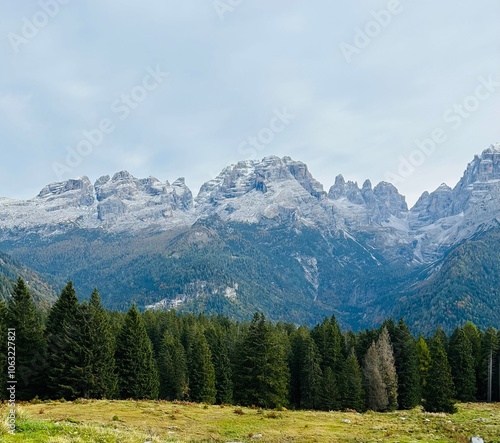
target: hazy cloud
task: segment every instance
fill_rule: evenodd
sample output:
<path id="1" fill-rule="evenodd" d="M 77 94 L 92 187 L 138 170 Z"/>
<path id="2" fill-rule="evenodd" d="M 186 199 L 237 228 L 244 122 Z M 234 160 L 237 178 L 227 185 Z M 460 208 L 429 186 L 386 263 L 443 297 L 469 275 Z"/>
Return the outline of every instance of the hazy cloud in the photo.
<path id="1" fill-rule="evenodd" d="M 86 175 L 93 179 L 125 169 L 138 176 L 152 175 L 172 181 L 183 175 L 193 192 L 229 163 L 243 159 L 237 146 L 270 123 L 274 110 L 286 107 L 296 116 L 258 155 L 289 155 L 308 164 L 312 172 L 328 190 L 338 173 L 359 182 L 369 177 L 374 183 L 384 179 L 387 172 L 397 170 L 400 157 L 407 158 L 415 148 L 415 140 L 427 139 L 435 127 L 442 127 L 448 138 L 414 173 L 396 186 L 413 202 L 422 191 L 435 189 L 443 180 L 453 186 L 474 154 L 499 139 L 500 93 L 491 94 L 455 131 L 443 118 L 443 113 L 472 94 L 480 76 L 494 75 L 500 81 L 498 1 L 485 0 L 479 5 L 470 2 L 448 3 L 400 0 L 401 13 L 390 15 L 390 22 L 377 26 L 389 4 L 388 0 L 354 1 L 341 4 L 320 0 L 314 2 L 253 0 L 242 2 L 220 18 L 211 2 L 146 0 L 140 2 L 108 0 L 64 1 L 43 27 L 43 0 L 2 5 L 0 56 L 3 68 L 0 72 L 0 130 L 3 148 L 0 166 L 0 196 L 32 198 L 46 183 L 57 180 L 52 163 L 64 161 L 67 147 L 76 146 L 85 131 L 96 127 L 103 118 L 111 118 L 117 127 L 65 177 Z M 111 104 L 142 82 L 148 67 L 158 66 L 169 73 L 169 77 L 134 107 L 125 121 L 120 122 Z M 360 32 L 371 32 L 368 43 L 347 61 L 340 47 L 342 41 L 354 46 Z M 13 49 L 12 32 L 25 39 Z M 36 36 L 25 38 L 29 24 L 36 27 Z"/>

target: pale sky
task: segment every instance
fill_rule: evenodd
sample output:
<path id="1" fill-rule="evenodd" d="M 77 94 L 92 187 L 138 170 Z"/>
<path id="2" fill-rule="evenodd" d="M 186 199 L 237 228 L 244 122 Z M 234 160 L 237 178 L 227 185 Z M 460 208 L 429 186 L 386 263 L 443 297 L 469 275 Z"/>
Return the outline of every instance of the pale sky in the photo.
<path id="1" fill-rule="evenodd" d="M 3 2 L 0 8 L 0 128 L 2 152 L 0 167 L 0 197 L 33 198 L 46 183 L 87 175 L 92 180 L 125 169 L 137 177 L 154 176 L 163 181 L 183 176 L 195 195 L 201 184 L 217 175 L 222 168 L 239 160 L 276 155 L 303 161 L 328 191 L 338 173 L 360 185 L 367 177 L 375 184 L 382 180 L 393 181 L 411 206 L 424 190 L 432 191 L 444 181 L 453 187 L 474 155 L 500 139 L 500 3 L 496 0 L 447 2 L 400 0 L 374 0 L 339 2 L 323 0 L 140 0 L 27 0 Z M 433 137 L 436 149 L 428 144 L 419 149 L 417 142 Z"/>

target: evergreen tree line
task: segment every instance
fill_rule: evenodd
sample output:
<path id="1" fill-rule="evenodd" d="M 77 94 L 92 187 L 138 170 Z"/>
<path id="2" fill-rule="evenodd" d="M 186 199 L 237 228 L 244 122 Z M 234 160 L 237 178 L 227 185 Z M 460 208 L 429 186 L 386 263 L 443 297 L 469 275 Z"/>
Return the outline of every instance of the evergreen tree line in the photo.
<path id="1" fill-rule="evenodd" d="M 97 289 L 92 293 L 88 302 L 79 302 L 72 283 L 68 283 L 47 315 L 37 311 L 25 282 L 20 278 L 9 301 L 0 303 L 0 332 L 5 344 L 1 351 L 1 397 L 6 398 L 7 356 L 7 328 L 16 328 L 16 396 L 18 400 L 29 400 L 35 397 L 52 399 L 101 398 L 183 400 L 197 402 L 248 405 L 270 408 L 288 407 L 325 410 L 388 411 L 413 408 L 418 405 L 431 412 L 455 412 L 455 402 L 484 401 L 488 395 L 488 374 L 492 372 L 492 401 L 499 401 L 500 332 L 492 328 L 482 331 L 469 322 L 458 328 L 449 336 L 439 327 L 431 337 L 414 337 L 404 322 L 385 321 L 380 328 L 355 332 L 342 332 L 334 316 L 311 328 L 267 321 L 263 314 L 255 314 L 251 322 L 236 322 L 225 317 L 148 311 L 141 314 L 134 305 L 127 313 L 109 312 L 103 308 Z"/>

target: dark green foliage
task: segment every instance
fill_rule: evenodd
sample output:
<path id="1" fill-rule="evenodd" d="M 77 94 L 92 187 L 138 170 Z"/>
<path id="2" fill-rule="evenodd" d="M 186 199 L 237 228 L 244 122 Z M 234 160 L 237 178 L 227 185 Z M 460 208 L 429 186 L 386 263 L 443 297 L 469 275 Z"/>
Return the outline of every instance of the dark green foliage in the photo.
<path id="1" fill-rule="evenodd" d="M 419 361 L 415 341 L 404 321 L 400 320 L 395 328 L 394 327 L 392 338 L 394 353 L 396 370 L 398 379 L 398 403 L 400 409 L 412 409 L 420 403 L 421 399 L 421 384 L 419 368 Z"/>
<path id="2" fill-rule="evenodd" d="M 320 365 L 321 359 L 315 342 L 311 337 L 309 330 L 305 327 L 300 327 L 291 336 L 292 361 L 291 370 L 292 402 L 301 408 L 312 409 L 320 407 L 327 410 L 338 408 L 338 390 L 332 368 L 327 368 L 328 370 L 322 380 L 322 373 Z"/>
<path id="3" fill-rule="evenodd" d="M 353 349 L 345 361 L 343 366 L 343 370 L 341 376 L 340 390 L 341 396 L 341 406 L 345 409 L 353 409 L 359 412 L 363 411 L 365 408 L 365 397 L 362 383 L 363 381 L 362 372 L 358 361 Z"/>
<path id="4" fill-rule="evenodd" d="M 325 319 L 322 323 L 315 326 L 311 332 L 311 336 L 314 340 L 319 351 L 321 372 L 323 376 L 321 382 L 320 407 L 325 410 L 336 410 L 340 409 L 340 393 L 339 391 L 340 377 L 343 367 L 343 354 L 342 352 L 345 347 L 344 339 L 335 316 L 333 316 L 329 319 Z"/>
<path id="5" fill-rule="evenodd" d="M 153 358 L 153 351 L 151 341 L 148 337 L 144 323 L 135 305 L 129 310 L 116 340 L 116 350 L 115 357 L 118 379 L 118 391 L 121 398 L 148 399 L 157 399 L 159 390 L 159 378 L 156 363 Z"/>
<path id="6" fill-rule="evenodd" d="M 225 317 L 164 312 L 147 312 L 142 316 L 134 305 L 126 314 L 105 311 L 96 289 L 88 301 L 79 305 L 72 282 L 68 283 L 46 318 L 45 341 L 42 332 L 43 315 L 37 310 L 23 281 L 19 280 L 8 306 L 0 301 L 0 335 L 5 339 L 7 327 L 16 328 L 18 352 L 18 378 L 30 379 L 26 386 L 18 383 L 18 398 L 29 400 L 32 396 L 73 399 L 77 397 L 96 398 L 154 398 L 188 400 L 210 403 L 236 403 L 271 408 L 291 404 L 295 407 L 328 410 L 345 409 L 390 411 L 398 407 L 411 408 L 418 404 L 422 388 L 425 410 L 453 413 L 455 394 L 460 400 L 475 401 L 476 382 L 479 387 L 476 398 L 485 400 L 489 357 L 493 356 L 493 401 L 498 400 L 499 334 L 493 327 L 483 333 L 471 323 L 457 329 L 449 340 L 443 329 L 437 328 L 429 347 L 423 337 L 413 338 L 404 322 L 385 321 L 380 329 L 342 334 L 334 316 L 311 329 L 287 323 L 272 324 L 261 314 L 255 314 L 251 322 L 238 322 Z M 39 350 L 36 367 L 40 376 L 27 372 L 21 349 Z M 0 383 L 6 386 L 6 348 L 0 350 Z M 359 354 L 364 356 L 363 373 L 359 364 Z"/>
<path id="7" fill-rule="evenodd" d="M 431 361 L 426 383 L 423 390 L 423 406 L 425 411 L 430 412 L 439 412 L 452 413 L 456 412 L 455 401 L 454 403 L 455 391 L 451 371 L 446 352 L 439 336 L 432 340 L 429 348 L 431 357 Z"/>
<path id="8" fill-rule="evenodd" d="M 326 319 L 320 324 L 314 327 L 311 332 L 312 337 L 316 343 L 321 357 L 321 366 L 322 370 L 330 367 L 334 372 L 339 373 L 342 365 L 342 358 L 343 338 L 338 323 L 333 315 L 330 319 Z"/>
<path id="9" fill-rule="evenodd" d="M 5 301 L 9 300 L 13 292 L 19 278 L 29 282 L 29 291 L 35 305 L 40 309 L 44 311 L 57 299 L 56 293 L 49 283 L 48 283 L 38 274 L 7 254 L 0 252 L 0 299 Z"/>
<path id="10" fill-rule="evenodd" d="M 110 321 L 108 313 L 101 305 L 101 299 L 96 288 L 92 293 L 90 298 L 88 311 L 89 319 L 89 334 L 87 342 L 91 352 L 88 364 L 90 377 L 88 385 L 87 395 L 91 398 L 112 398 L 116 393 L 118 380 L 115 371 L 115 361 L 114 357 L 115 347 L 113 332 L 110 325 Z"/>
<path id="11" fill-rule="evenodd" d="M 441 261 L 437 263 L 424 283 L 415 285 L 415 296 L 398 305 L 392 316 L 405 316 L 409 324 L 417 330 L 430 333 L 435 329 L 436 325 L 442 325 L 447 331 L 451 331 L 458 325 L 470 320 L 482 328 L 486 328 L 491 325 L 498 325 L 500 321 L 500 263 L 498 252 L 500 248 L 500 229 L 496 228 L 477 234 L 472 238 L 459 244 L 450 250 Z"/>
<path id="12" fill-rule="evenodd" d="M 77 328 L 79 324 L 79 309 L 78 300 L 72 282 L 69 282 L 62 291 L 60 296 L 50 311 L 48 316 L 46 330 L 47 352 L 47 383 L 50 398 L 56 398 L 75 399 L 80 393 L 77 387 L 73 385 L 74 364 L 81 365 L 81 347 L 74 342 L 78 341 L 78 332 Z"/>
<path id="13" fill-rule="evenodd" d="M 493 400 L 500 401 L 500 394 L 498 386 L 499 376 L 498 374 L 500 361 L 498 351 L 499 353 L 500 336 L 495 328 L 489 327 L 482 336 L 481 353 L 478 380 L 478 400 L 487 401 L 488 378 L 490 355 L 492 356 L 493 368 L 493 381 L 492 385 L 493 397 L 492 395 Z"/>
<path id="14" fill-rule="evenodd" d="M 188 387 L 187 364 L 185 351 L 183 346 L 179 339 L 174 338 L 171 333 L 167 330 L 164 334 L 160 347 L 158 358 L 158 364 L 160 380 L 160 398 L 170 400 L 184 400 L 188 398 Z"/>
<path id="15" fill-rule="evenodd" d="M 115 374 L 113 337 L 111 336 L 107 314 L 100 305 L 100 298 L 95 290 L 91 297 L 91 305 L 85 302 L 77 306 L 77 312 L 73 323 L 66 328 L 66 341 L 71 350 L 66 357 L 68 365 L 65 381 L 68 390 L 72 390 L 69 398 L 81 397 L 86 398 L 112 398 L 116 391 L 117 379 Z"/>
<path id="16" fill-rule="evenodd" d="M 322 375 L 321 382 L 319 389 L 318 400 L 315 406 L 317 408 L 328 411 L 335 410 L 339 410 L 341 406 L 340 401 L 340 395 L 338 381 L 340 377 L 334 373 L 330 367 L 327 367 L 324 371 Z"/>
<path id="17" fill-rule="evenodd" d="M 474 401 L 476 397 L 476 375 L 474 358 L 472 345 L 462 328 L 456 328 L 450 339 L 448 355 L 455 387 L 456 397 L 458 400 L 463 402 Z"/>
<path id="18" fill-rule="evenodd" d="M 188 370 L 189 396 L 192 401 L 201 402 L 211 404 L 215 403 L 216 398 L 215 377 L 215 373 L 214 366 L 211 359 L 211 352 L 203 332 L 199 326 L 194 326 L 189 330 L 187 340 L 187 356 Z"/>
<path id="19" fill-rule="evenodd" d="M 232 371 L 231 362 L 229 356 L 229 349 L 227 336 L 227 332 L 222 325 L 216 323 L 206 331 L 206 336 L 211 352 L 215 373 L 216 402 L 220 404 L 232 404 L 233 400 L 233 392 Z"/>
<path id="20" fill-rule="evenodd" d="M 441 326 L 438 326 L 435 331 L 433 337 L 433 339 L 438 340 L 440 341 L 446 353 L 448 352 L 449 340 L 449 338 L 446 333 Z"/>
<path id="21" fill-rule="evenodd" d="M 16 349 L 16 378 L 17 382 L 16 391 L 16 398 L 20 400 L 28 400 L 34 397 L 39 391 L 39 387 L 43 385 L 46 367 L 45 344 L 42 325 L 39 314 L 37 312 L 33 300 L 24 280 L 19 278 L 14 288 L 12 296 L 8 303 L 8 309 L 7 324 L 8 328 L 14 328 L 16 339 L 15 343 Z"/>
<path id="22" fill-rule="evenodd" d="M 482 354 L 482 341 L 483 335 L 482 331 L 477 328 L 474 323 L 469 321 L 464 324 L 463 329 L 465 335 L 471 344 L 472 348 L 472 354 L 474 362 L 474 366 L 476 381 L 476 393 L 480 388 L 480 377 Z"/>
<path id="23" fill-rule="evenodd" d="M 235 401 L 245 405 L 254 405 L 269 408 L 282 406 L 287 404 L 289 372 L 283 347 L 280 343 L 277 335 L 271 325 L 267 323 L 263 314 L 255 314 L 248 330 L 242 338 L 235 367 L 234 379 L 235 391 Z"/>

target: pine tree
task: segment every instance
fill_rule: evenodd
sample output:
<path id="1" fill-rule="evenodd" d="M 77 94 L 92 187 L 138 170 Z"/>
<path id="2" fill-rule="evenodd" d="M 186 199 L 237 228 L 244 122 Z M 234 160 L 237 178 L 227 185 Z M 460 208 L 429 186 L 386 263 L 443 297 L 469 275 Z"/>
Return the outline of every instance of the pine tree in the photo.
<path id="1" fill-rule="evenodd" d="M 206 339 L 202 331 L 200 326 L 194 326 L 188 335 L 188 341 L 187 358 L 188 366 L 189 394 L 192 401 L 211 404 L 215 403 L 216 398 L 215 377 L 215 373 L 214 366 L 211 359 L 211 353 Z"/>
<path id="2" fill-rule="evenodd" d="M 465 335 L 471 343 L 472 349 L 472 354 L 474 361 L 474 367 L 476 378 L 476 396 L 480 390 L 481 384 L 481 378 L 482 356 L 482 343 L 484 335 L 481 330 L 476 327 L 475 324 L 469 321 L 464 324 L 463 329 Z"/>
<path id="3" fill-rule="evenodd" d="M 107 316 L 106 311 L 102 312 L 96 291 L 92 297 L 93 307 L 86 302 L 77 306 L 77 311 L 73 323 L 65 328 L 64 335 L 65 347 L 72 350 L 66 356 L 67 372 L 65 376 L 65 386 L 71 390 L 70 398 L 82 397 L 87 398 L 111 398 L 115 392 L 117 380 L 114 372 L 114 352 L 112 338 L 108 329 Z"/>
<path id="4" fill-rule="evenodd" d="M 216 402 L 219 404 L 232 404 L 233 400 L 233 393 L 232 370 L 229 355 L 229 349 L 227 335 L 222 326 L 216 323 L 211 325 L 209 329 L 207 329 L 206 334 L 212 357 L 215 373 Z"/>
<path id="5" fill-rule="evenodd" d="M 186 353 L 180 339 L 176 339 L 167 329 L 160 344 L 160 349 L 158 359 L 158 363 L 160 379 L 160 398 L 170 400 L 184 400 L 188 398 L 189 389 L 188 388 L 187 368 Z"/>
<path id="6" fill-rule="evenodd" d="M 456 412 L 456 408 L 454 402 L 455 391 L 450 367 L 445 349 L 438 335 L 431 342 L 430 349 L 431 361 L 426 383 L 423 390 L 423 402 L 424 410 L 428 412 L 439 412 L 452 413 Z"/>
<path id="7" fill-rule="evenodd" d="M 388 403 L 386 409 L 390 411 L 397 409 L 398 405 L 398 381 L 393 351 L 387 327 L 384 327 L 380 336 L 376 343 L 378 357 L 379 369 L 385 385 L 386 387 Z"/>
<path id="8" fill-rule="evenodd" d="M 345 361 L 341 378 L 341 406 L 345 409 L 353 409 L 359 412 L 363 411 L 365 407 L 365 400 L 363 388 L 363 378 L 360 366 L 353 349 Z"/>
<path id="9" fill-rule="evenodd" d="M 328 366 L 332 369 L 334 373 L 340 373 L 342 366 L 342 346 L 343 338 L 337 321 L 334 315 L 330 319 L 326 319 L 320 324 L 315 326 L 311 332 L 311 335 L 315 342 L 319 351 L 321 359 L 321 369 L 324 371 Z"/>
<path id="10" fill-rule="evenodd" d="M 366 395 L 366 405 L 368 409 L 375 411 L 385 411 L 389 405 L 389 401 L 387 393 L 387 387 L 380 371 L 379 356 L 377 351 L 377 347 L 375 341 L 367 350 L 364 361 L 364 380 Z"/>
<path id="11" fill-rule="evenodd" d="M 415 341 L 404 321 L 400 320 L 394 330 L 394 336 L 393 343 L 398 385 L 398 403 L 400 409 L 411 409 L 417 406 L 421 400 L 421 385 L 419 369 L 419 361 Z"/>
<path id="12" fill-rule="evenodd" d="M 85 302 L 77 306 L 77 311 L 73 323 L 67 326 L 65 330 L 65 338 L 66 348 L 72 350 L 66 356 L 67 373 L 65 375 L 65 386 L 72 391 L 68 398 L 76 398 L 78 397 L 89 398 L 89 391 L 92 381 L 91 366 L 90 366 L 92 350 L 90 344 L 90 318 L 88 302 Z"/>
<path id="13" fill-rule="evenodd" d="M 340 394 L 339 390 L 338 381 L 339 377 L 335 375 L 333 371 L 330 367 L 326 367 L 322 376 L 321 381 L 320 390 L 318 394 L 317 408 L 327 411 L 338 410 L 340 409 Z"/>
<path id="14" fill-rule="evenodd" d="M 487 401 L 489 369 L 490 356 L 492 356 L 493 361 L 499 361 L 496 357 L 499 347 L 499 336 L 495 328 L 489 327 L 485 332 L 482 338 L 480 363 L 479 376 L 479 381 L 478 400 Z M 493 378 L 494 381 L 498 380 L 498 373 Z M 492 385 L 496 385 L 495 381 Z M 496 388 L 495 392 L 499 392 Z"/>
<path id="15" fill-rule="evenodd" d="M 418 360 L 420 377 L 420 383 L 422 391 L 426 384 L 431 360 L 430 352 L 427 343 L 423 337 L 419 336 L 416 344 L 416 348 Z"/>
<path id="16" fill-rule="evenodd" d="M 441 326 L 438 326 L 434 334 L 433 339 L 439 339 L 446 353 L 448 353 L 449 339 L 445 332 L 444 331 Z"/>
<path id="17" fill-rule="evenodd" d="M 450 338 L 449 347 L 449 360 L 456 393 L 458 400 L 465 402 L 474 401 L 476 396 L 476 374 L 472 346 L 463 329 L 457 327 Z"/>
<path id="18" fill-rule="evenodd" d="M 114 359 L 115 346 L 114 339 L 110 324 L 110 319 L 108 314 L 101 304 L 101 299 L 96 288 L 91 295 L 89 303 L 89 330 L 90 334 L 88 344 L 91 350 L 91 358 L 89 363 L 90 367 L 91 381 L 88 388 L 88 396 L 91 398 L 112 398 L 116 393 L 118 381 L 115 370 L 115 357 Z"/>
<path id="19" fill-rule="evenodd" d="M 320 369 L 322 374 L 320 402 L 320 407 L 325 410 L 338 410 L 340 407 L 340 395 L 339 391 L 340 377 L 343 365 L 343 356 L 342 351 L 344 346 L 344 340 L 339 325 L 334 315 L 329 319 L 325 319 L 322 323 L 315 326 L 311 332 L 311 336 L 316 344 L 319 353 Z"/>
<path id="20" fill-rule="evenodd" d="M 319 407 L 329 410 L 338 406 L 336 387 L 336 380 L 330 367 L 329 370 L 330 378 L 324 377 L 322 388 L 322 374 L 320 366 L 320 356 L 316 344 L 310 335 L 309 330 L 305 327 L 301 327 L 291 336 L 293 360 L 292 381 L 294 401 L 298 407 L 312 409 Z M 324 395 L 320 401 L 320 393 Z"/>
<path id="21" fill-rule="evenodd" d="M 240 345 L 234 375 L 236 401 L 246 405 L 254 405 L 268 408 L 279 407 L 287 404 L 289 374 L 285 352 L 277 336 L 266 321 L 264 315 L 255 314 L 248 330 L 245 334 Z"/>
<path id="22" fill-rule="evenodd" d="M 78 300 L 72 282 L 69 282 L 62 291 L 60 296 L 51 309 L 48 316 L 46 328 L 47 354 L 47 383 L 49 390 L 49 396 L 52 398 L 59 398 L 72 399 L 77 398 L 80 393 L 78 387 L 74 386 L 75 379 L 73 375 L 75 362 L 79 362 L 81 355 L 81 349 L 75 346 L 75 325 L 78 324 L 79 308 Z"/>
<path id="23" fill-rule="evenodd" d="M 43 331 L 42 324 L 28 289 L 22 278 L 18 278 L 11 298 L 8 303 L 8 328 L 15 328 L 16 338 L 16 378 L 18 382 L 16 388 L 16 398 L 20 400 L 29 400 L 42 393 L 43 389 L 46 368 L 45 341 L 43 335 Z"/>
<path id="24" fill-rule="evenodd" d="M 364 373 L 367 398 L 367 407 L 375 411 L 390 411 L 396 409 L 398 405 L 397 400 L 397 391 L 398 383 L 394 357 L 392 346 L 390 341 L 388 329 L 384 326 L 377 341 L 372 343 L 365 356 Z"/>
<path id="25" fill-rule="evenodd" d="M 116 340 L 116 348 L 115 357 L 118 379 L 118 391 L 121 398 L 148 399 L 157 399 L 159 390 L 159 378 L 156 363 L 153 358 L 153 350 L 151 341 L 148 336 L 144 323 L 135 305 L 133 305 L 127 313 L 123 324 Z"/>

